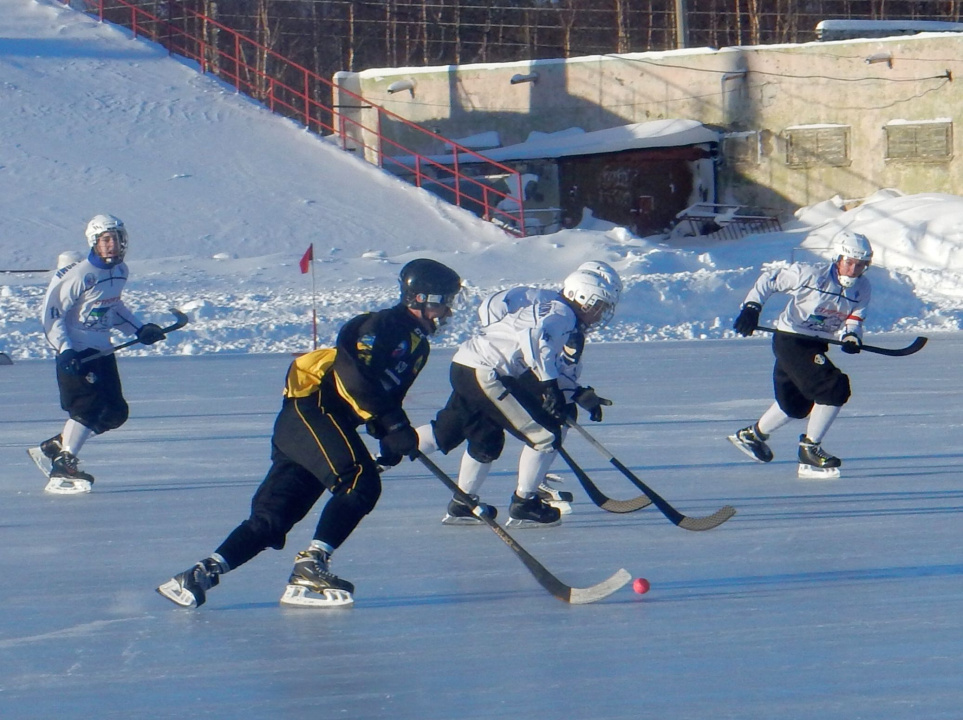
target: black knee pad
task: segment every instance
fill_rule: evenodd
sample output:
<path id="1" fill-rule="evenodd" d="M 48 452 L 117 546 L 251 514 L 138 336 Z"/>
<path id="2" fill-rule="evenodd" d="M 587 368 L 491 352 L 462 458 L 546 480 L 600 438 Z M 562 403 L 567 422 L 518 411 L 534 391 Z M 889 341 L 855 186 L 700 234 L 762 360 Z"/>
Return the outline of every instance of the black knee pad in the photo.
<path id="1" fill-rule="evenodd" d="M 493 437 L 486 438 L 485 442 L 480 442 L 476 440 L 469 440 L 467 451 L 470 457 L 481 463 L 486 464 L 491 463 L 500 457 L 505 442 L 504 433 L 497 438 Z"/>
<path id="2" fill-rule="evenodd" d="M 125 403 L 124 405 L 105 408 L 99 415 L 96 423 L 93 428 L 94 432 L 98 434 L 118 428 L 126 422 L 129 416 L 129 408 Z"/>
<path id="3" fill-rule="evenodd" d="M 817 403 L 834 406 L 842 406 L 847 402 L 851 395 L 851 388 L 848 376 L 844 374 L 840 374 L 836 379 L 835 383 L 825 393 L 821 393 L 816 399 Z"/>
<path id="4" fill-rule="evenodd" d="M 342 503 L 349 504 L 359 516 L 368 514 L 374 509 L 381 495 L 381 487 L 379 482 L 377 486 L 367 485 L 362 485 L 351 490 L 338 493 Z"/>
<path id="5" fill-rule="evenodd" d="M 249 533 L 255 537 L 261 547 L 269 547 L 276 550 L 282 550 L 285 545 L 286 534 L 290 530 L 290 526 L 284 524 L 278 519 L 266 515 L 254 514 L 244 523 Z"/>
<path id="6" fill-rule="evenodd" d="M 789 417 L 796 419 L 804 419 L 809 415 L 814 405 L 813 401 L 809 401 L 800 396 L 791 398 L 780 398 L 778 403 L 781 410 L 786 413 Z"/>

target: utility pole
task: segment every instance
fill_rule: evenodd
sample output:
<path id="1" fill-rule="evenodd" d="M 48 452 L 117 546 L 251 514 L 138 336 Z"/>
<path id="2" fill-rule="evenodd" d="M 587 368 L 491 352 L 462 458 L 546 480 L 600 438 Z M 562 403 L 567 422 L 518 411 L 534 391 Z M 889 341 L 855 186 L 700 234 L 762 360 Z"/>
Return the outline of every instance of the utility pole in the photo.
<path id="1" fill-rule="evenodd" d="M 685 0 L 675 0 L 676 30 L 677 48 L 686 48 L 688 38 L 686 16 Z"/>

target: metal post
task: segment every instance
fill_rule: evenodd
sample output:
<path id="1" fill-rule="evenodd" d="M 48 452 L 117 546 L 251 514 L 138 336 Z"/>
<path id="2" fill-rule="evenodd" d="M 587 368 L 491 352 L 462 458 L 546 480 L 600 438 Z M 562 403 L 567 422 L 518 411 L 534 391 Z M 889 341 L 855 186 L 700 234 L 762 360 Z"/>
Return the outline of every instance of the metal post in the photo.
<path id="1" fill-rule="evenodd" d="M 688 35 L 686 17 L 686 13 L 685 0 L 675 0 L 676 30 L 677 48 L 687 48 Z"/>

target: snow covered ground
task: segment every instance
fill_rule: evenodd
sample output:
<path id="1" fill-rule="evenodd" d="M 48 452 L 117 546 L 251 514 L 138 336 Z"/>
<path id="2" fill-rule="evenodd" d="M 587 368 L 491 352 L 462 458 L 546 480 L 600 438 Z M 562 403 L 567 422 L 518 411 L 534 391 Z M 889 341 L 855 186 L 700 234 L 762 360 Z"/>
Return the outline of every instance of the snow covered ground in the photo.
<path id="1" fill-rule="evenodd" d="M 856 208 L 828 199 L 787 220 L 786 231 L 726 243 L 644 237 L 588 219 L 579 229 L 524 239 L 512 238 L 470 214 L 400 182 L 280 118 L 128 32 L 97 22 L 52 0 L 6 0 L 0 12 L 0 270 L 48 270 L 62 251 L 82 249 L 85 222 L 99 211 L 119 215 L 127 224 L 131 236 L 128 302 L 150 319 L 165 323 L 172 305 L 189 311 L 193 324 L 166 343 L 134 354 L 284 353 L 311 346 L 311 308 L 317 304 L 320 343 L 330 342 L 341 322 L 361 311 L 385 305 L 396 297 L 398 271 L 407 260 L 426 255 L 450 264 L 466 278 L 465 307 L 444 342 L 452 346 L 470 333 L 474 319 L 470 308 L 482 293 L 520 283 L 554 285 L 585 259 L 607 260 L 621 272 L 627 289 L 615 323 L 598 338 L 606 342 L 727 337 L 739 305 L 764 263 L 815 258 L 841 226 L 867 233 L 877 251 L 869 332 L 959 330 L 963 311 L 963 198 L 937 194 L 903 197 L 897 191 L 883 191 Z M 50 357 L 36 317 L 50 273 L 1 273 L 0 278 L 0 349 L 16 359 Z M 315 249 L 315 290 L 297 263 L 312 242 Z"/>
<path id="2" fill-rule="evenodd" d="M 223 579 L 200 610 L 177 609 L 152 589 L 212 550 L 247 513 L 250 497 L 268 467 L 269 439 L 288 356 L 277 354 L 123 359 L 122 366 L 133 415 L 125 427 L 89 442 L 83 458 L 99 480 L 90 496 L 51 497 L 24 449 L 60 426 L 50 361 L 30 360 L 0 370 L 0 462 L 0 538 L 0 714 L 5 718 L 332 718 L 491 719 L 781 718 L 787 720 L 957 720 L 963 694 L 963 562 L 960 551 L 963 372 L 963 334 L 933 335 L 925 350 L 908 358 L 832 355 L 853 377 L 854 394 L 825 443 L 844 458 L 843 477 L 833 482 L 796 480 L 794 454 L 798 422 L 773 436 L 774 463 L 755 465 L 724 439 L 758 415 L 771 399 L 769 345 L 762 339 L 603 344 L 588 349 L 586 374 L 599 391 L 615 391 L 616 403 L 590 431 L 647 483 L 687 515 L 706 515 L 728 502 L 739 512 L 720 528 L 700 533 L 679 530 L 651 507 L 629 515 L 608 514 L 592 505 L 569 471 L 562 474 L 577 499 L 572 513 L 555 529 L 514 531 L 513 536 L 563 581 L 577 585 L 597 583 L 621 567 L 651 580 L 651 591 L 640 597 L 627 587 L 596 605 L 569 606 L 549 596 L 489 529 L 442 526 L 447 490 L 416 462 L 386 472 L 381 503 L 335 556 L 335 569 L 358 586 L 353 610 L 318 612 L 283 609 L 277 604 L 295 554 L 311 537 L 318 509 L 295 528 L 284 551 L 267 551 Z M 427 420 L 446 398 L 449 351 L 439 351 L 413 388 L 408 409 L 416 422 Z M 638 492 L 581 438 L 565 444 L 607 494 L 622 499 Z M 505 513 L 519 446 L 511 441 L 482 492 Z M 879 344 L 904 345 L 910 335 L 886 335 Z M 450 473 L 458 467 L 456 453 L 437 460 Z"/>

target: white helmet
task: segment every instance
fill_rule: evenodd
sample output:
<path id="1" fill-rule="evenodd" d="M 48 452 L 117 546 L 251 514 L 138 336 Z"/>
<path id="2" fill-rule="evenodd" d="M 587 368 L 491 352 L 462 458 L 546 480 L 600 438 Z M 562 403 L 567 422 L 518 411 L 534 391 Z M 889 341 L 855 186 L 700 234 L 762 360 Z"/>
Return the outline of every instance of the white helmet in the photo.
<path id="1" fill-rule="evenodd" d="M 577 269 L 579 271 L 585 271 L 599 275 L 606 279 L 617 291 L 620 295 L 623 289 L 622 282 L 617 272 L 613 267 L 606 263 L 601 261 L 588 261 L 581 264 Z"/>
<path id="2" fill-rule="evenodd" d="M 838 261 L 843 258 L 850 258 L 864 263 L 867 267 L 871 264 L 873 256 L 873 250 L 866 236 L 862 234 L 843 229 L 834 239 L 834 264 L 837 264 L 837 277 L 841 286 L 845 288 L 853 287 L 858 277 L 842 275 L 838 272 Z"/>
<path id="3" fill-rule="evenodd" d="M 123 221 L 116 217 L 108 214 L 100 214 L 93 217 L 86 226 L 85 234 L 89 247 L 93 250 L 99 237 L 104 233 L 109 232 L 115 234 L 119 248 L 119 257 L 112 260 L 111 264 L 121 262 L 124 258 L 128 245 L 128 236 Z"/>
<path id="4" fill-rule="evenodd" d="M 58 270 L 81 261 L 84 257 L 77 251 L 71 250 L 69 251 L 65 251 L 60 253 L 57 260 L 56 267 Z"/>
<path id="5" fill-rule="evenodd" d="M 607 277 L 601 273 L 578 269 L 564 279 L 562 287 L 562 296 L 580 312 L 580 319 L 587 323 L 587 329 L 592 330 L 604 327 L 612 318 L 620 298 L 622 285 L 617 273 L 609 267 L 613 277 Z"/>

